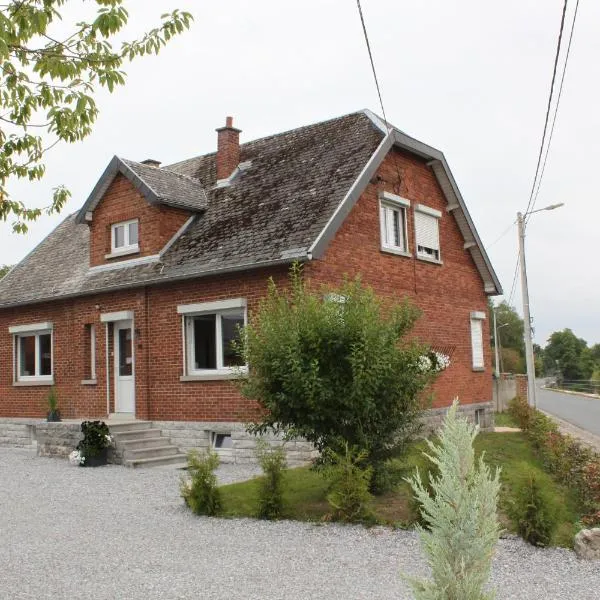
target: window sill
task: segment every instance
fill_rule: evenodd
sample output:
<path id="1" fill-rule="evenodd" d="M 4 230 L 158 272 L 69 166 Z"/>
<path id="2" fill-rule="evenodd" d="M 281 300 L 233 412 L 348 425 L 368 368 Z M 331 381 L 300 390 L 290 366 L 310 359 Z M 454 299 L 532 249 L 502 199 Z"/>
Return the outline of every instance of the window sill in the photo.
<path id="1" fill-rule="evenodd" d="M 113 251 L 109 254 L 105 254 L 105 259 L 112 259 L 130 255 L 139 253 L 140 251 L 139 247 L 137 244 L 136 246 L 121 250 L 117 250 Z"/>
<path id="2" fill-rule="evenodd" d="M 412 253 L 398 249 L 382 246 L 380 248 L 381 252 L 392 254 L 405 257 L 412 257 Z"/>
<path id="3" fill-rule="evenodd" d="M 417 254 L 417 259 L 426 262 L 439 265 L 443 265 L 443 262 L 440 260 L 420 255 Z"/>
<path id="4" fill-rule="evenodd" d="M 485 367 L 473 367 L 472 370 L 474 372 L 485 372 Z"/>
<path id="5" fill-rule="evenodd" d="M 21 387 L 42 386 L 50 386 L 54 385 L 54 379 L 32 379 L 30 380 L 24 380 L 14 381 L 13 384 L 14 387 Z"/>
<path id="6" fill-rule="evenodd" d="M 247 371 L 246 370 L 239 372 L 220 372 L 196 374 L 180 376 L 180 382 L 205 381 L 230 380 L 237 379 L 246 375 Z"/>
<path id="7" fill-rule="evenodd" d="M 87 380 L 83 380 L 81 381 L 81 385 L 91 386 L 92 385 L 97 385 L 97 380 L 95 379 L 89 379 Z"/>

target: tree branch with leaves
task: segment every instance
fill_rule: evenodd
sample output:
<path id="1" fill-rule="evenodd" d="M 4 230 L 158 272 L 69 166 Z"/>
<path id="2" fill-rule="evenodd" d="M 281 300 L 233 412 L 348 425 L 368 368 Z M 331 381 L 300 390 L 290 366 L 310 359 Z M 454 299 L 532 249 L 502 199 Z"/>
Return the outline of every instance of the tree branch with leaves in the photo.
<path id="1" fill-rule="evenodd" d="M 76 23 L 65 35 L 62 14 L 67 5 L 77 4 L 79 0 L 14 0 L 0 5 L 0 216 L 5 222 L 10 216 L 14 217 L 13 229 L 18 232 L 27 232 L 27 223 L 36 220 L 43 213 L 52 214 L 60 211 L 71 194 L 63 185 L 54 189 L 52 199 L 45 208 L 34 208 L 9 194 L 6 187 L 11 179 L 39 180 L 45 175 L 44 155 L 49 149 L 62 142 L 73 143 L 84 139 L 90 134 L 99 112 L 94 96 L 98 88 L 106 88 L 111 92 L 125 84 L 126 74 L 122 67 L 140 56 L 158 53 L 172 38 L 188 29 L 193 19 L 190 13 L 177 10 L 161 16 L 161 24 L 146 33 L 138 40 L 122 41 L 116 50 L 116 39 L 123 31 L 130 19 L 123 0 L 96 0 L 84 4 L 95 6 L 90 19 Z"/>

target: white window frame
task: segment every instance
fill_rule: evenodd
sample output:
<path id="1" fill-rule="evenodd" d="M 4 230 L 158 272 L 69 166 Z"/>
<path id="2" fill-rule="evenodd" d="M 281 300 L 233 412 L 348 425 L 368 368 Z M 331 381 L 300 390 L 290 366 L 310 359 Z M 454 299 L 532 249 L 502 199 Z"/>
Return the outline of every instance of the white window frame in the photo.
<path id="1" fill-rule="evenodd" d="M 236 367 L 228 367 L 223 365 L 222 316 L 242 310 L 244 318 L 244 327 L 248 324 L 246 299 L 239 298 L 227 300 L 178 306 L 177 310 L 182 316 L 184 373 L 181 380 L 206 379 L 220 379 L 233 377 L 240 373 L 245 373 L 248 369 L 247 365 Z M 193 318 L 198 316 L 215 314 L 216 340 L 216 369 L 196 369 L 193 363 L 194 351 L 194 333 Z"/>
<path id="2" fill-rule="evenodd" d="M 411 256 L 409 251 L 408 240 L 407 216 L 410 205 L 410 201 L 395 194 L 388 192 L 381 192 L 379 195 L 379 210 L 381 249 L 383 251 L 405 256 Z M 400 237 L 401 245 L 399 246 L 388 240 L 393 240 L 393 226 L 387 223 L 386 214 L 393 214 L 394 211 L 398 212 L 400 221 Z"/>
<path id="3" fill-rule="evenodd" d="M 415 207 L 414 223 L 415 225 L 415 251 L 417 258 L 438 264 L 442 263 L 441 254 L 440 231 L 439 222 L 442 216 L 441 211 L 432 208 L 418 203 Z M 436 219 L 437 231 L 437 247 L 426 247 L 434 252 L 437 252 L 437 257 L 427 252 L 419 250 L 419 247 L 425 247 L 419 243 L 418 218 L 418 213 Z"/>
<path id="4" fill-rule="evenodd" d="M 132 219 L 111 224 L 111 253 L 105 257 L 109 258 L 131 254 L 139 252 L 139 219 Z M 129 233 L 129 225 L 136 222 L 138 229 L 138 242 L 134 244 L 130 244 Z M 119 227 L 123 227 L 123 236 L 124 242 L 123 246 L 117 247 L 116 244 L 116 229 Z"/>
<path id="5" fill-rule="evenodd" d="M 472 369 L 476 371 L 481 371 L 485 369 L 485 355 L 483 341 L 483 321 L 485 320 L 486 316 L 484 312 L 476 311 L 470 313 L 470 328 L 472 357 Z M 479 334 L 476 341 L 480 344 L 481 352 L 481 361 L 479 361 L 474 342 L 474 337 L 477 328 Z"/>
<path id="6" fill-rule="evenodd" d="M 52 384 L 54 380 L 54 358 L 53 323 L 42 323 L 9 327 L 9 331 L 13 336 L 13 383 L 43 383 Z M 34 360 L 35 374 L 24 376 L 20 375 L 21 368 L 21 339 L 27 337 L 35 337 L 35 356 Z M 50 335 L 51 371 L 50 375 L 40 375 L 41 364 L 40 347 L 40 335 Z"/>

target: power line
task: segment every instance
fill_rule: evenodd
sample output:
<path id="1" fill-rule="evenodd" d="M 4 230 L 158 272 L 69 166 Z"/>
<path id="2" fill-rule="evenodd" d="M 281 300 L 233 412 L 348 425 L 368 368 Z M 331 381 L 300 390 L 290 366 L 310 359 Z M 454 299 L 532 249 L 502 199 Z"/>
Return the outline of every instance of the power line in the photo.
<path id="1" fill-rule="evenodd" d="M 531 208 L 532 211 L 535 206 L 540 189 L 545 169 L 549 151 L 552 140 L 559 106 L 562 94 L 565 77 L 573 38 L 574 30 L 578 12 L 579 0 L 577 0 L 570 32 L 565 61 L 560 83 L 559 90 L 552 121 L 549 138 L 536 191 Z M 529 217 L 525 219 L 528 221 Z"/>
<path id="2" fill-rule="evenodd" d="M 383 102 L 380 88 L 377 76 L 373 57 L 367 32 L 362 10 L 360 0 L 357 0 L 357 5 L 360 17 L 365 40 L 367 47 L 373 74 L 376 86 L 380 104 L 382 112 L 386 127 L 386 131 L 390 131 L 390 127 L 387 120 Z"/>
<path id="3" fill-rule="evenodd" d="M 512 283 L 511 288 L 510 297 L 509 295 L 508 305 L 512 307 L 512 301 L 516 288 L 517 277 L 519 268 L 520 252 L 519 250 L 517 257 L 515 269 Z"/>
<path id="4" fill-rule="evenodd" d="M 486 247 L 486 250 L 488 250 L 498 242 L 509 233 L 516 223 L 516 221 L 513 221 L 493 242 Z"/>
<path id="5" fill-rule="evenodd" d="M 528 213 L 532 204 L 542 158 L 552 101 L 554 88 L 561 45 L 568 0 L 565 0 L 562 13 L 556 52 L 554 63 L 553 72 L 548 101 L 542 138 L 540 146 L 536 168 L 532 187 L 528 204 L 524 214 Z"/>

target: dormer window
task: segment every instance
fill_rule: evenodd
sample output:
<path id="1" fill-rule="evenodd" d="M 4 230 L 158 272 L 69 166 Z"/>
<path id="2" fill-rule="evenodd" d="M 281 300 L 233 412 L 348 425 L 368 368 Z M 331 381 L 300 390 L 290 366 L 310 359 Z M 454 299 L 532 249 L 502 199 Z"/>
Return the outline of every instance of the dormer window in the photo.
<path id="1" fill-rule="evenodd" d="M 138 219 L 111 224 L 111 254 L 109 257 L 111 257 L 135 253 L 139 252 L 138 235 Z"/>

